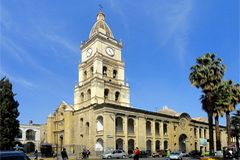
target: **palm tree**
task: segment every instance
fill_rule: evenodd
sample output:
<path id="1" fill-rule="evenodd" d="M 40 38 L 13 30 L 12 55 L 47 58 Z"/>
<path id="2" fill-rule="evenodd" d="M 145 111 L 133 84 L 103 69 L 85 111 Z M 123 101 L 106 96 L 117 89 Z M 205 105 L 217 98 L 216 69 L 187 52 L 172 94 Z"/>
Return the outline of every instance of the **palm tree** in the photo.
<path id="1" fill-rule="evenodd" d="M 212 100 L 211 104 L 214 109 L 213 114 L 215 120 L 215 124 L 216 140 L 216 150 L 221 150 L 221 144 L 220 133 L 219 120 L 219 116 L 223 116 L 224 115 L 224 111 L 222 106 L 218 106 L 215 104 L 216 100 L 218 97 L 218 93 L 217 89 L 215 89 L 214 88 L 213 93 L 211 98 Z M 206 104 L 207 100 L 206 96 L 204 95 L 202 95 L 200 99 L 201 99 L 202 104 Z M 218 87 L 214 87 L 216 88 Z"/>
<path id="2" fill-rule="evenodd" d="M 223 99 L 226 98 L 223 96 L 225 93 L 224 87 L 226 82 L 224 81 L 222 81 L 214 88 L 213 93 L 212 102 L 212 106 L 214 106 L 214 113 L 215 123 L 216 139 L 216 148 L 217 150 L 221 150 L 221 142 L 220 133 L 219 120 L 219 116 L 223 117 L 225 112 L 225 107 L 223 103 Z"/>
<path id="3" fill-rule="evenodd" d="M 231 80 L 228 84 L 227 87 L 226 97 L 228 97 L 230 102 L 228 103 L 226 103 L 225 114 L 226 112 L 226 116 L 227 132 L 227 139 L 228 137 L 227 142 L 229 146 L 231 142 L 231 130 L 230 126 L 231 124 L 230 120 L 231 120 L 230 116 L 230 112 L 234 111 L 236 106 L 240 101 L 240 88 L 238 86 L 240 85 L 233 85 Z"/>
<path id="4" fill-rule="evenodd" d="M 219 86 L 217 90 L 217 97 L 215 101 L 215 105 L 220 106 L 221 106 L 226 114 L 226 118 L 227 132 L 227 142 L 229 146 L 231 142 L 231 137 L 230 120 L 230 112 L 234 111 L 235 109 L 235 107 L 239 101 L 240 89 L 236 86 L 238 85 L 233 85 L 233 82 L 230 80 L 226 81 L 223 81 Z"/>
<path id="5" fill-rule="evenodd" d="M 239 144 L 240 130 L 240 109 L 238 109 L 237 111 L 236 109 L 236 114 L 235 112 L 231 118 L 231 135 L 232 137 L 236 137 L 236 144 L 238 151 L 240 148 Z"/>
<path id="6" fill-rule="evenodd" d="M 210 154 L 212 154 L 214 150 L 213 135 L 213 117 L 214 109 L 212 105 L 212 92 L 215 86 L 219 83 L 220 83 L 223 77 L 225 69 L 225 67 L 221 62 L 223 61 L 219 58 L 215 60 L 215 54 L 212 54 L 208 53 L 196 59 L 197 64 L 191 67 L 191 72 L 189 78 L 191 82 L 192 85 L 198 88 L 201 88 L 203 93 L 204 93 L 205 99 L 203 104 L 202 102 L 202 108 L 208 115 L 209 128 L 209 132 Z"/>

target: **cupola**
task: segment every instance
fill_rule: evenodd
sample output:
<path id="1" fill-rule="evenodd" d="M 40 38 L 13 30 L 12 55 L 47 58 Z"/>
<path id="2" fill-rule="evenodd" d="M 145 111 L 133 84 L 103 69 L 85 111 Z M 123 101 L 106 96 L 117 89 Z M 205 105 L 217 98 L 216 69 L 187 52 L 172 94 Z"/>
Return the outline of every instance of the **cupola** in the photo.
<path id="1" fill-rule="evenodd" d="M 113 34 L 111 30 L 105 21 L 105 16 L 103 12 L 102 11 L 98 11 L 100 12 L 97 15 L 97 20 L 93 26 L 89 35 L 89 38 L 93 37 L 94 35 L 99 33 L 102 34 L 106 35 L 108 37 L 114 38 Z"/>

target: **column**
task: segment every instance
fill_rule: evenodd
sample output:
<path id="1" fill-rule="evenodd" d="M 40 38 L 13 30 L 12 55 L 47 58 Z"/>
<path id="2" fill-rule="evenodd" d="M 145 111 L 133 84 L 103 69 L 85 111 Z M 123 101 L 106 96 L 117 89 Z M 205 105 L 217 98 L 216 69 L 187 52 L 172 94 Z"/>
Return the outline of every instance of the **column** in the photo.
<path id="1" fill-rule="evenodd" d="M 142 125 L 138 125 L 138 146 L 140 150 L 146 150 L 146 118 L 144 117 L 139 117 L 138 120 L 138 124 L 140 124 Z"/>
<path id="2" fill-rule="evenodd" d="M 103 116 L 104 122 L 104 137 L 103 141 L 104 149 L 105 150 L 115 149 L 116 138 L 115 127 L 115 116 L 116 118 L 115 114 L 111 113 L 104 113 L 104 118 Z"/>
<path id="3" fill-rule="evenodd" d="M 138 138 L 139 140 L 139 130 L 138 125 L 139 127 L 138 121 L 139 123 L 138 118 L 137 116 L 134 120 L 134 132 L 136 136 L 134 143 L 136 143 L 134 145 L 135 147 L 139 147 Z"/>
<path id="4" fill-rule="evenodd" d="M 127 154 L 128 152 L 128 117 L 126 114 L 123 119 L 123 123 L 124 137 L 124 143 L 123 146 L 124 144 L 124 149 L 126 152 Z"/>
<path id="5" fill-rule="evenodd" d="M 151 148 L 152 152 L 155 152 L 156 145 L 155 147 L 156 144 L 155 143 L 156 139 L 155 141 L 155 120 L 154 120 L 152 121 L 151 122 L 151 130 L 152 144 L 152 150 Z"/>
<path id="6" fill-rule="evenodd" d="M 159 121 L 160 129 L 160 140 L 161 138 L 160 144 L 160 148 L 163 149 L 164 149 L 164 141 L 163 128 L 163 121 L 161 121 L 160 123 Z"/>

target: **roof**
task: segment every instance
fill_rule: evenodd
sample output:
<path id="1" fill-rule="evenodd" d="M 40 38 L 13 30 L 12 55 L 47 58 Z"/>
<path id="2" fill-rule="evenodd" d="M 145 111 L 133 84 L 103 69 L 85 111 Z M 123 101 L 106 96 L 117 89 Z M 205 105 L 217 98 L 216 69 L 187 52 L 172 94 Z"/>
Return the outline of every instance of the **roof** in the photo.
<path id="1" fill-rule="evenodd" d="M 158 112 L 160 113 L 174 116 L 178 115 L 180 113 L 178 113 L 174 110 L 169 108 L 166 106 L 165 106 Z"/>

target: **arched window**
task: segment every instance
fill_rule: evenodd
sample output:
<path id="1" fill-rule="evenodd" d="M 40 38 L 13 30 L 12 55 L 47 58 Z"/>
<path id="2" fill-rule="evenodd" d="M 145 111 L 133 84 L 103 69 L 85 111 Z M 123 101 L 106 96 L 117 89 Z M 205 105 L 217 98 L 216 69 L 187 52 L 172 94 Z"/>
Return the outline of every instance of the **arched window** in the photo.
<path id="1" fill-rule="evenodd" d="M 158 122 L 155 122 L 155 135 L 159 136 L 160 135 L 160 131 L 159 124 Z"/>
<path id="2" fill-rule="evenodd" d="M 87 71 L 84 71 L 84 79 L 87 79 Z"/>
<path id="3" fill-rule="evenodd" d="M 194 137 L 196 140 L 197 136 L 197 130 L 198 129 L 194 128 Z"/>
<path id="4" fill-rule="evenodd" d="M 121 94 L 117 91 L 116 93 L 115 91 L 115 101 L 118 101 L 119 99 L 119 95 Z"/>
<path id="5" fill-rule="evenodd" d="M 107 99 L 109 95 L 109 89 L 104 89 L 104 98 Z"/>
<path id="6" fill-rule="evenodd" d="M 80 128 L 83 128 L 83 118 L 80 118 Z"/>
<path id="7" fill-rule="evenodd" d="M 113 78 L 117 78 L 117 70 L 113 70 Z"/>
<path id="8" fill-rule="evenodd" d="M 202 138 L 202 131 L 200 127 L 199 132 L 199 138 Z"/>
<path id="9" fill-rule="evenodd" d="M 97 119 L 97 131 L 102 131 L 103 129 L 103 117 L 102 116 L 98 116 Z"/>
<path id="10" fill-rule="evenodd" d="M 81 96 L 81 100 L 83 103 L 84 99 L 84 93 L 82 91 Z"/>
<path id="11" fill-rule="evenodd" d="M 133 134 L 134 132 L 134 120 L 131 118 L 129 118 L 128 121 L 128 132 L 129 134 Z"/>
<path id="12" fill-rule="evenodd" d="M 106 76 L 107 76 L 107 67 L 105 66 L 103 66 L 103 75 Z"/>
<path id="13" fill-rule="evenodd" d="M 152 122 L 148 121 L 146 123 L 146 132 L 147 136 L 150 136 L 151 134 L 151 123 Z"/>
<path id="14" fill-rule="evenodd" d="M 94 70 L 92 66 L 90 69 L 91 71 L 91 75 L 93 75 Z"/>
<path id="15" fill-rule="evenodd" d="M 90 126 L 89 122 L 86 122 L 86 135 L 89 135 L 89 128 Z"/>
<path id="16" fill-rule="evenodd" d="M 204 137 L 206 140 L 206 129 L 204 129 Z"/>
<path id="17" fill-rule="evenodd" d="M 168 134 L 168 130 L 167 127 L 168 127 L 166 123 L 164 123 L 163 127 L 163 131 L 164 135 L 167 135 Z"/>
<path id="18" fill-rule="evenodd" d="M 31 129 L 30 129 L 26 131 L 26 139 L 29 140 L 35 140 L 35 131 Z"/>
<path id="19" fill-rule="evenodd" d="M 91 97 L 91 89 L 88 89 L 87 92 L 88 99 L 92 98 Z"/>
<path id="20" fill-rule="evenodd" d="M 117 117 L 115 121 L 116 128 L 116 132 L 123 132 L 123 119 L 121 117 Z"/>

